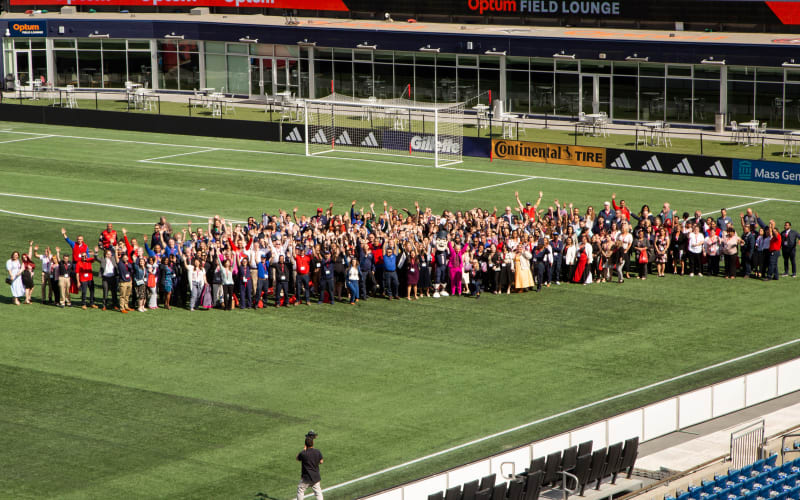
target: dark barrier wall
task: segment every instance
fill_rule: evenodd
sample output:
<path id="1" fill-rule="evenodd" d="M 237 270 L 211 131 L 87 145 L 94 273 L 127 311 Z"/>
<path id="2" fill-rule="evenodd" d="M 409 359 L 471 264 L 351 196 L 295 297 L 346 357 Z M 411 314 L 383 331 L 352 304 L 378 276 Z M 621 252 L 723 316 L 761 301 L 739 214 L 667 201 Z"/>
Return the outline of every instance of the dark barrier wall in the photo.
<path id="1" fill-rule="evenodd" d="M 0 109 L 0 120 L 71 126 L 78 126 L 121 130 L 230 138 L 275 141 L 280 140 L 280 127 L 277 123 L 227 119 L 197 118 L 177 116 L 76 109 L 66 109 L 44 106 L 36 106 L 12 104 L 1 104 Z"/>
<path id="2" fill-rule="evenodd" d="M 606 156 L 606 168 L 611 169 L 661 173 L 702 177 L 733 178 L 731 175 L 733 160 L 729 158 L 719 158 L 715 157 L 656 152 L 613 149 L 608 148 Z"/>
<path id="3" fill-rule="evenodd" d="M 800 185 L 800 165 L 790 163 L 754 160 L 750 160 L 734 159 L 733 164 L 732 179 L 774 183 L 778 183 Z"/>

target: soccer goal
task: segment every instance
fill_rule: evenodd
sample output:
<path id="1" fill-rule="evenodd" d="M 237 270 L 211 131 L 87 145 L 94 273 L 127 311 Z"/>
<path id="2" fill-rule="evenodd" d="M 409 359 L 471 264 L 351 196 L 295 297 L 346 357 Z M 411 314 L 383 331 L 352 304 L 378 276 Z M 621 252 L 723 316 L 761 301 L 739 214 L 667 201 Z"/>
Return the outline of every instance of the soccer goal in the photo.
<path id="1" fill-rule="evenodd" d="M 402 158 L 401 163 L 430 164 L 437 167 L 462 163 L 464 104 L 460 103 L 434 104 L 430 103 L 419 103 L 405 99 L 360 99 L 338 94 L 332 94 L 326 98 L 305 100 L 305 147 L 307 156 L 326 155 L 337 153 L 380 155 Z"/>

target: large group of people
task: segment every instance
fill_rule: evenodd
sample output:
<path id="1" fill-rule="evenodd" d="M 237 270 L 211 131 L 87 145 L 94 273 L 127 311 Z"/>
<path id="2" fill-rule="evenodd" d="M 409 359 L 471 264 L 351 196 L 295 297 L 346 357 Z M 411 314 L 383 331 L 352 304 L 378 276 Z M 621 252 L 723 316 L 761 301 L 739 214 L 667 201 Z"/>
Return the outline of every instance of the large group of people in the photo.
<path id="1" fill-rule="evenodd" d="M 153 226 L 153 232 L 138 239 L 122 227 L 120 235 L 109 223 L 91 248 L 83 234 L 73 239 L 62 229 L 63 244 L 44 248 L 31 240 L 27 253 L 13 252 L 6 264 L 14 304 L 31 303 L 37 281 L 41 289 L 41 303 L 127 312 L 161 308 L 224 309 L 318 304 L 355 303 L 372 298 L 417 300 L 422 297 L 473 296 L 537 291 L 566 282 L 582 284 L 614 282 L 671 274 L 779 280 L 779 259 L 783 258 L 783 276 L 796 276 L 795 255 L 798 235 L 789 222 L 764 221 L 749 208 L 734 222 L 725 209 L 705 217 L 700 211 L 679 213 L 666 202 L 656 214 L 645 204 L 636 214 L 614 194 L 597 213 L 591 205 L 584 210 L 556 201 L 543 208 L 541 191 L 537 201 L 523 203 L 515 192 L 515 203 L 499 213 L 480 208 L 436 214 L 429 208 L 396 209 L 383 202 L 383 209 L 376 212 L 374 203 L 358 211 L 354 200 L 348 212 L 336 213 L 333 203 L 310 216 L 282 210 L 235 224 L 216 215 L 200 228 L 189 222 L 178 231 L 163 217 Z"/>

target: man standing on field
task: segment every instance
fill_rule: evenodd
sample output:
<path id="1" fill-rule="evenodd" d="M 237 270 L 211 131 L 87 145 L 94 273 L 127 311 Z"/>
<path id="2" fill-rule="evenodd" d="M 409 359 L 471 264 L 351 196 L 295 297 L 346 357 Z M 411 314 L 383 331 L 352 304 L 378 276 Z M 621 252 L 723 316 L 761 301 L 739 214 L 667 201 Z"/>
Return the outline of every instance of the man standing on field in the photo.
<path id="1" fill-rule="evenodd" d="M 317 500 L 323 500 L 322 490 L 320 484 L 321 479 L 319 470 L 319 466 L 323 461 L 323 457 L 321 452 L 313 447 L 314 439 L 317 435 L 313 431 L 309 431 L 305 438 L 305 443 L 304 450 L 297 455 L 297 460 L 301 462 L 301 479 L 298 485 L 297 492 L 297 500 L 303 500 L 306 489 L 311 487 Z"/>

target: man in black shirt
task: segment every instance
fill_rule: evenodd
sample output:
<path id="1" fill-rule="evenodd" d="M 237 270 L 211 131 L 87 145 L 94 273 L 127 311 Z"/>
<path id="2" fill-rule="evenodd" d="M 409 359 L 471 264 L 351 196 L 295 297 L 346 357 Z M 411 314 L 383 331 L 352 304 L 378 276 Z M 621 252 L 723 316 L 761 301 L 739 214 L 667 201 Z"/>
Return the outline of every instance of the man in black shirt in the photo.
<path id="1" fill-rule="evenodd" d="M 297 500 L 303 500 L 306 489 L 311 487 L 317 500 L 323 500 L 323 496 L 320 484 L 321 479 L 319 469 L 319 464 L 323 463 L 323 457 L 321 452 L 313 447 L 313 437 L 308 434 L 305 439 L 305 443 L 304 450 L 297 455 L 297 460 L 301 462 L 301 479 L 298 485 L 297 492 Z"/>

